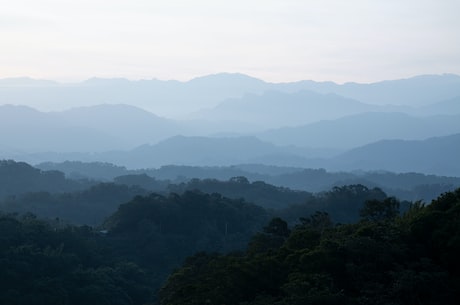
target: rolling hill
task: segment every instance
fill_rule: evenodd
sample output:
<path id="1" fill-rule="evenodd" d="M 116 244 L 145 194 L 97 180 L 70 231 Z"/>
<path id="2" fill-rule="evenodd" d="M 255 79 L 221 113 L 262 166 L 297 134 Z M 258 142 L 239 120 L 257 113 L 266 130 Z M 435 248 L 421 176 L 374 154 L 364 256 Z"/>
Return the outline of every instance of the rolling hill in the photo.
<path id="1" fill-rule="evenodd" d="M 385 139 L 420 140 L 435 136 L 443 136 L 460 132 L 460 115 L 443 115 L 423 117 L 418 117 L 409 115 L 402 113 L 390 113 L 372 112 L 370 113 L 363 113 L 344 117 L 334 120 L 326 120 L 295 127 L 289 127 L 271 130 L 258 134 L 257 137 L 265 141 L 271 142 L 280 145 L 293 145 L 315 147 L 332 147 L 342 149 L 349 149 Z"/>

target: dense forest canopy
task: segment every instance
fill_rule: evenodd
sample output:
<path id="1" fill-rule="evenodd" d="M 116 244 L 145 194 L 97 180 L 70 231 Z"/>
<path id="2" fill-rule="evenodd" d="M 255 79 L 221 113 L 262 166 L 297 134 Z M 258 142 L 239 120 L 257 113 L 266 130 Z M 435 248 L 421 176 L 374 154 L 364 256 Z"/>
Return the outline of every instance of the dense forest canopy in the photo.
<path id="1" fill-rule="evenodd" d="M 150 168 L 139 170 L 129 170 L 123 167 L 101 162 L 93 162 L 89 163 L 74 161 L 68 161 L 60 163 L 43 163 L 35 166 L 42 170 L 57 170 L 65 173 L 66 177 L 74 179 L 83 178 L 100 181 L 109 182 L 118 180 L 122 176 L 124 176 L 122 184 L 138 184 L 147 189 L 157 191 L 163 190 L 170 184 L 177 184 L 186 183 L 193 179 L 207 180 L 214 179 L 221 181 L 227 181 L 234 177 L 246 177 L 250 182 L 263 181 L 267 184 L 315 193 L 328 190 L 335 186 L 339 186 L 355 184 L 361 184 L 371 188 L 378 187 L 390 195 L 405 200 L 423 200 L 428 202 L 445 192 L 453 190 L 460 186 L 460 178 L 456 177 L 429 175 L 411 172 L 367 171 L 339 172 L 327 171 L 322 168 L 311 168 L 280 166 L 274 166 L 259 164 L 244 164 L 228 166 L 191 166 L 169 165 L 158 168 Z M 137 175 L 148 175 L 136 179 Z"/>
<path id="2" fill-rule="evenodd" d="M 70 179 L 59 171 L 42 171 L 22 162 L 2 161 L 0 165 L 1 191 L 0 212 L 0 304 L 11 304 L 279 304 L 457 304 L 460 285 L 458 262 L 460 227 L 459 223 L 460 189 L 444 193 L 429 204 L 419 201 L 398 200 L 377 187 L 369 187 L 359 183 L 339 186 L 317 193 L 296 190 L 238 176 L 226 180 L 208 179 L 187 179 L 181 182 L 157 179 L 144 173 L 132 173 L 116 177 L 109 183 L 82 178 Z M 327 175 L 323 170 L 306 171 L 302 174 Z M 299 172 L 283 172 L 294 177 Z M 427 177 L 410 174 L 423 180 Z M 387 174 L 387 179 L 397 176 Z"/>
<path id="3" fill-rule="evenodd" d="M 458 259 L 460 252 L 460 188 L 454 192 L 444 194 L 427 206 L 416 203 L 400 217 L 396 211 L 397 201 L 391 198 L 380 201 L 368 201 L 362 211 L 362 220 L 357 223 L 337 226 L 333 226 L 325 214 L 314 214 L 288 232 L 287 224 L 280 219 L 273 219 L 263 232 L 254 236 L 246 252 L 241 254 L 219 255 L 201 253 L 189 258 L 182 267 L 171 275 L 160 293 L 160 304 L 300 304 L 459 304 L 460 266 Z"/>
<path id="4" fill-rule="evenodd" d="M 21 217 L 2 214 L 0 218 L 2 244 L 0 254 L 3 273 L 0 297 L 3 304 L 77 304 L 101 302 L 105 304 L 146 304 L 158 301 L 162 304 L 387 304 L 456 304 L 459 285 L 458 251 L 460 190 L 444 194 L 427 206 L 417 201 L 400 215 L 399 201 L 377 190 L 370 190 L 358 185 L 334 189 L 323 196 L 331 202 L 334 197 L 339 207 L 346 202 L 366 200 L 359 205 L 360 221 L 338 225 L 326 211 L 303 214 L 295 213 L 299 218 L 292 224 L 262 208 L 244 201 L 192 190 L 179 194 L 138 196 L 123 205 L 98 230 L 87 226 L 77 227 L 56 220 L 43 221 L 28 213 Z M 187 258 L 183 267 L 173 271 Z M 157 291 L 163 285 L 158 299 Z M 345 204 L 344 210 L 351 208 Z"/>

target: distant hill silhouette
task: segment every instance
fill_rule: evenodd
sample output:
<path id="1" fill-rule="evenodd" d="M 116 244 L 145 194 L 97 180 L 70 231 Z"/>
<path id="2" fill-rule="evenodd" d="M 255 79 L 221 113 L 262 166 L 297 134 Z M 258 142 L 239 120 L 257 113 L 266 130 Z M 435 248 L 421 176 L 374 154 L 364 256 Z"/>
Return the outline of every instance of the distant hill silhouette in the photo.
<path id="1" fill-rule="evenodd" d="M 332 147 L 345 149 L 349 149 L 360 146 L 383 139 L 396 139 L 417 140 L 424 139 L 435 136 L 443 136 L 460 132 L 460 115 L 445 115 L 422 117 L 411 116 L 403 113 L 388 113 L 373 112 L 369 113 L 363 113 L 344 117 L 334 120 L 326 120 L 295 127 L 289 127 L 266 131 L 257 135 L 262 140 L 281 145 L 292 145 L 316 147 Z"/>
<path id="2" fill-rule="evenodd" d="M 365 170 L 374 169 L 383 169 L 398 172 L 419 172 L 451 176 L 460 176 L 460 133 L 443 137 L 436 137 L 421 141 L 388 140 L 384 140 L 353 149 L 337 157 L 333 160 L 336 167 L 343 170 L 352 169 L 361 169 Z"/>
<path id="3" fill-rule="evenodd" d="M 236 122 L 250 122 L 264 128 L 272 128 L 278 126 L 294 126 L 326 119 L 336 119 L 348 115 L 365 112 L 380 110 L 381 107 L 369 105 L 333 94 L 320 94 L 310 91 L 301 91 L 294 93 L 285 93 L 277 91 L 268 91 L 261 95 L 248 94 L 241 98 L 237 99 L 230 99 L 223 102 L 214 108 L 200 111 L 195 115 L 199 119 L 204 119 L 222 121 L 228 120 Z"/>
<path id="4" fill-rule="evenodd" d="M 50 113 L 54 116 L 76 126 L 82 126 L 109 135 L 110 137 L 117 138 L 120 143 L 119 148 L 127 149 L 147 143 L 155 143 L 168 137 L 173 136 L 185 129 L 181 127 L 175 121 L 160 117 L 152 113 L 136 107 L 121 104 L 113 105 L 106 104 L 86 107 L 73 108 L 67 111 Z M 112 149 L 116 149 L 115 145 Z"/>
<path id="5" fill-rule="evenodd" d="M 232 137 L 226 138 L 194 137 L 176 136 L 152 145 L 144 145 L 128 152 L 123 152 L 113 153 L 106 156 L 114 158 L 110 162 L 124 165 L 130 168 L 157 167 L 170 164 L 185 165 L 220 166 L 243 163 L 250 159 L 256 159 L 270 155 L 298 156 L 297 150 L 306 155 L 307 149 L 280 147 L 267 142 L 264 142 L 254 137 Z"/>
<path id="6" fill-rule="evenodd" d="M 88 107 L 73 108 L 69 110 L 60 112 L 41 112 L 27 106 L 2 105 L 0 109 L 0 136 L 2 140 L 0 150 L 29 153 L 34 152 L 91 152 L 126 149 L 131 149 L 146 143 L 154 143 L 182 132 L 187 132 L 187 126 L 181 126 L 175 121 L 159 117 L 149 112 L 136 107 L 125 105 L 99 105 Z"/>
<path id="7" fill-rule="evenodd" d="M 460 76 L 450 74 L 438 75 L 424 75 L 406 79 L 386 81 L 368 84 L 348 83 L 341 85 L 330 82 L 303 81 L 287 83 L 270 83 L 241 74 L 223 73 L 196 78 L 187 82 L 152 80 L 131 81 L 124 79 L 91 79 L 84 82 L 73 84 L 61 84 L 49 81 L 33 80 L 28 78 L 6 79 L 0 80 L 0 100 L 5 103 L 26 105 L 44 110 L 62 110 L 74 107 L 96 105 L 105 103 L 110 104 L 128 104 L 142 108 L 163 116 L 174 117 L 186 115 L 204 108 L 210 108 L 229 98 L 239 98 L 247 94 L 262 94 L 267 91 L 276 91 L 288 93 L 293 93 L 303 90 L 308 90 L 323 94 L 333 93 L 368 104 L 385 105 L 425 105 L 460 96 Z"/>
<path id="8" fill-rule="evenodd" d="M 56 170 L 50 171 L 43 171 L 23 162 L 18 162 L 11 160 L 0 160 L 0 199 L 6 196 L 11 196 L 29 192 L 36 192 L 40 191 L 53 192 L 64 192 L 80 190 L 91 185 L 91 183 L 83 181 L 79 181 L 79 182 L 65 178 L 64 173 Z"/>
<path id="9" fill-rule="evenodd" d="M 109 134 L 88 127 L 84 125 L 77 125 L 67 121 L 62 118 L 50 115 L 49 113 L 40 112 L 29 107 L 23 106 L 4 105 L 0 107 L 0 134 L 1 142 L 0 147 L 4 146 L 19 152 L 23 151 L 26 153 L 34 152 L 55 151 L 59 152 L 68 151 L 101 151 L 110 149 L 117 145 L 119 139 Z"/>
<path id="10" fill-rule="evenodd" d="M 115 151 L 96 153 L 47 153 L 23 155 L 21 160 L 30 160 L 34 163 L 39 163 L 47 161 L 62 162 L 69 160 L 78 160 L 86 162 L 108 162 L 131 169 L 156 168 L 166 165 L 221 166 L 227 166 L 239 164 L 256 164 L 308 168 L 324 168 L 332 171 L 369 170 L 383 170 L 397 172 L 414 172 L 452 176 L 460 176 L 460 168 L 456 165 L 460 163 L 459 146 L 460 136 L 459 134 L 416 141 L 394 140 L 382 140 L 356 148 L 351 149 L 344 153 L 326 158 L 311 157 L 316 150 L 292 146 L 279 146 L 251 137 L 220 138 L 176 136 L 154 145 L 144 145 L 129 151 Z"/>
<path id="11" fill-rule="evenodd" d="M 449 115 L 456 114 L 460 114 L 460 96 L 454 98 L 423 106 L 416 109 L 414 111 L 415 114 L 424 115 L 426 116 L 440 114 L 451 114 Z"/>

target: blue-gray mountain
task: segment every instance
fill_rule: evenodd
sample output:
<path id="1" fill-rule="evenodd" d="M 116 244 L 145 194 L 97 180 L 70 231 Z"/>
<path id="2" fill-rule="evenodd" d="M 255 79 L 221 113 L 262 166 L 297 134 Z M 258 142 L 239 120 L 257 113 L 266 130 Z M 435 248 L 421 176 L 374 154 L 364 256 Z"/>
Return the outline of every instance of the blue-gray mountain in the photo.
<path id="1" fill-rule="evenodd" d="M 27 161 L 33 163 L 70 160 L 111 162 L 133 168 L 154 167 L 171 164 L 218 166 L 240 163 L 253 163 L 288 166 L 319 167 L 334 169 L 387 169 L 387 164 L 372 163 L 379 155 L 373 152 L 367 161 L 351 160 L 339 155 L 347 150 L 383 140 L 425 140 L 430 137 L 443 137 L 460 133 L 460 77 L 455 75 L 421 76 L 403 80 L 388 81 L 371 84 L 348 84 L 339 85 L 329 82 L 319 83 L 308 81 L 280 84 L 267 83 L 241 74 L 219 74 L 199 78 L 186 82 L 149 80 L 140 81 L 93 79 L 77 84 L 60 84 L 55 82 L 26 79 L 12 79 L 0 80 L 0 102 L 6 103 L 42 106 L 44 108 L 65 109 L 78 104 L 80 107 L 58 112 L 41 112 L 25 106 L 0 105 L 0 157 Z M 434 160 L 435 153 L 428 160 L 409 163 L 399 169 L 457 175 L 456 160 L 440 154 L 444 160 Z M 165 118 L 157 115 L 172 114 L 175 110 L 177 116 L 182 115 L 182 120 Z M 382 152 L 391 156 L 391 148 Z"/>
<path id="2" fill-rule="evenodd" d="M 347 149 L 384 139 L 393 139 L 416 140 L 436 136 L 443 136 L 460 132 L 460 114 L 427 116 L 416 116 L 399 113 L 383 112 L 363 113 L 291 127 L 282 128 L 259 132 L 250 132 L 247 125 L 214 121 L 178 121 L 162 118 L 144 110 L 132 106 L 122 105 L 103 105 L 76 108 L 61 112 L 41 112 L 24 106 L 0 105 L 0 152 L 10 158 L 23 154 L 43 152 L 98 152 L 114 150 L 129 150 L 145 144 L 154 144 L 176 135 L 195 136 L 232 136 L 249 135 L 256 136 L 264 141 L 279 145 L 290 145 L 317 149 L 310 157 L 329 157 L 331 152 Z M 289 119 L 290 115 L 284 115 L 282 110 L 275 109 L 268 114 L 275 122 L 278 113 L 283 120 Z M 322 113 L 327 116 L 327 108 L 334 105 L 327 103 L 327 107 L 315 109 L 305 116 L 311 116 Z M 304 116 L 301 109 L 285 107 L 284 113 L 292 112 L 298 114 L 297 118 Z M 455 107 L 455 99 L 441 105 Z M 346 112 L 349 104 L 345 103 L 342 113 Z M 337 112 L 331 111 L 331 116 L 338 116 Z M 445 111 L 440 106 L 438 111 Z M 363 105 L 357 101 L 355 105 Z M 352 106 L 348 112 L 354 111 Z"/>
<path id="3" fill-rule="evenodd" d="M 152 168 L 170 164 L 204 166 L 227 166 L 235 164 L 259 164 L 308 168 L 324 168 L 332 171 L 367 170 L 385 170 L 397 172 L 414 172 L 452 176 L 460 176 L 460 153 L 460 134 L 417 141 L 388 140 L 366 145 L 329 158 L 312 158 L 312 151 L 307 148 L 302 148 L 291 146 L 277 146 L 257 139 L 253 137 L 227 138 L 187 137 L 180 136 L 171 138 L 154 145 L 145 145 L 130 151 L 113 151 L 104 153 L 54 154 L 34 154 L 27 156 L 23 156 L 23 160 L 36 163 L 47 161 L 62 162 L 66 160 L 73 160 L 109 162 L 129 168 Z"/>
<path id="4" fill-rule="evenodd" d="M 460 114 L 454 115 L 437 115 L 420 117 L 409 115 L 402 113 L 391 113 L 371 112 L 352 115 L 333 120 L 327 120 L 294 127 L 288 127 L 266 131 L 262 133 L 257 134 L 257 137 L 263 140 L 280 145 L 292 145 L 316 147 L 328 147 L 342 149 L 349 149 L 367 144 L 383 139 L 422 140 L 430 137 L 439 136 L 444 136 L 456 133 L 460 133 Z"/>
<path id="5" fill-rule="evenodd" d="M 448 74 L 419 76 L 407 79 L 387 81 L 369 84 L 348 83 L 341 85 L 330 82 L 303 81 L 288 83 L 269 83 L 240 74 L 231 74 L 223 73 L 198 78 L 185 82 L 152 80 L 130 81 L 123 79 L 91 79 L 84 82 L 73 84 L 62 84 L 54 82 L 28 79 L 6 79 L 0 80 L 0 102 L 5 103 L 26 105 L 43 110 L 63 110 L 75 107 L 96 105 L 105 103 L 112 104 L 128 104 L 145 109 L 162 116 L 174 117 L 187 115 L 198 110 L 217 106 L 220 102 L 232 98 L 240 98 L 247 94 L 260 95 L 267 91 L 277 91 L 287 93 L 292 93 L 307 90 L 323 94 L 333 93 L 368 104 L 379 105 L 400 105 L 419 106 L 450 99 L 460 96 L 460 76 Z"/>
<path id="6" fill-rule="evenodd" d="M 418 172 L 450 176 L 460 176 L 460 134 L 441 137 L 436 137 L 421 141 L 388 140 L 384 140 L 358 148 L 353 149 L 333 159 L 333 161 L 329 166 L 333 168 L 342 170 L 359 169 L 367 170 L 372 169 L 383 169 L 396 172 Z"/>

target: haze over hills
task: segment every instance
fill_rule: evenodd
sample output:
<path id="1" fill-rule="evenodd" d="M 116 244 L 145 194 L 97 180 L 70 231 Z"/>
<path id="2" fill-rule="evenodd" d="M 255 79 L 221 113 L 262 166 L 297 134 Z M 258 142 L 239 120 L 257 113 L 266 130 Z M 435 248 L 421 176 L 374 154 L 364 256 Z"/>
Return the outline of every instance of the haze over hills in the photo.
<path id="1" fill-rule="evenodd" d="M 74 108 L 66 111 L 49 113 L 50 115 L 77 126 L 82 126 L 108 135 L 118 139 L 118 145 L 110 149 L 128 149 L 148 143 L 154 143 L 180 133 L 186 133 L 186 128 L 182 127 L 178 122 L 160 117 L 152 113 L 136 107 L 122 104 L 114 105 L 105 104 L 93 106 Z M 82 151 L 88 151 L 87 147 Z"/>
<path id="2" fill-rule="evenodd" d="M 84 82 L 71 84 L 62 84 L 49 81 L 33 80 L 26 78 L 0 80 L 0 102 L 7 104 L 14 104 L 25 105 L 48 111 L 65 110 L 69 108 L 102 104 L 126 104 L 139 107 L 161 116 L 172 117 L 182 117 L 201 109 L 215 107 L 221 102 L 230 98 L 240 98 L 247 94 L 260 95 L 267 91 L 277 91 L 287 93 L 292 93 L 307 90 L 323 94 L 333 93 L 368 104 L 383 105 L 402 105 L 419 106 L 450 99 L 460 96 L 460 76 L 450 74 L 417 76 L 412 78 L 367 84 L 348 83 L 341 85 L 330 82 L 303 81 L 287 83 L 270 83 L 240 74 L 221 73 L 193 79 L 187 82 L 152 80 L 131 81 L 124 79 L 91 79 Z"/>
<path id="3" fill-rule="evenodd" d="M 341 170 L 360 169 L 366 170 L 373 169 L 384 169 L 389 171 L 402 172 L 419 172 L 450 176 L 460 176 L 460 134 L 456 134 L 444 137 L 436 137 L 421 141 L 388 140 L 384 140 L 353 149 L 333 159 L 333 161 L 330 166 Z"/>
<path id="4" fill-rule="evenodd" d="M 145 145 L 129 151 L 115 151 L 95 153 L 41 153 L 17 155 L 15 159 L 36 164 L 48 161 L 61 162 L 68 160 L 78 160 L 86 162 L 108 162 L 132 169 L 153 168 L 171 164 L 197 166 L 228 166 L 236 164 L 258 164 L 307 168 L 324 168 L 331 171 L 371 170 L 384 170 L 396 172 L 413 172 L 451 176 L 460 176 L 460 169 L 456 164 L 460 163 L 459 147 L 460 143 L 459 134 L 418 141 L 386 140 L 370 144 L 325 158 L 315 157 L 310 149 L 292 146 L 277 146 L 267 142 L 263 142 L 254 137 L 224 138 L 190 137 L 177 136 L 153 145 Z"/>
<path id="5" fill-rule="evenodd" d="M 1 145 L 7 149 L 25 153 L 36 152 L 94 152 L 118 149 L 127 149 L 147 143 L 154 142 L 169 136 L 175 135 L 178 131 L 178 126 L 172 121 L 160 118 L 148 112 L 131 106 L 121 105 L 104 105 L 87 108 L 77 108 L 62 112 L 47 113 L 23 106 L 4 105 L 0 107 L 0 134 L 2 141 Z"/>
<path id="6" fill-rule="evenodd" d="M 325 120 L 308 124 L 302 126 L 288 127 L 266 131 L 256 135 L 260 139 L 280 145 L 294 145 L 316 147 L 333 147 L 339 149 L 348 149 L 384 139 L 422 140 L 434 136 L 444 136 L 460 132 L 460 115 L 439 115 L 422 117 L 418 117 L 402 113 L 384 112 L 368 112 L 347 116 L 334 120 Z"/>
<path id="7" fill-rule="evenodd" d="M 0 151 L 25 154 L 49 152 L 101 152 L 115 150 L 131 150 L 144 144 L 151 145 L 178 135 L 206 137 L 229 138 L 222 135 L 212 136 L 226 130 L 233 131 L 239 130 L 241 135 L 252 135 L 266 142 L 283 146 L 295 146 L 288 149 L 277 149 L 276 153 L 287 150 L 295 152 L 301 148 L 302 154 L 310 157 L 329 157 L 341 151 L 385 139 L 420 140 L 435 136 L 444 136 L 460 132 L 460 115 L 443 115 L 416 117 L 401 113 L 380 112 L 362 113 L 331 120 L 326 120 L 300 126 L 275 129 L 257 133 L 244 132 L 244 125 L 230 129 L 225 129 L 225 123 L 204 121 L 175 121 L 159 117 L 151 113 L 132 106 L 122 105 L 102 105 L 77 108 L 66 111 L 46 113 L 37 111 L 29 107 L 5 105 L 0 107 L 0 133 L 2 140 Z M 273 155 L 276 151 L 266 148 L 266 156 Z M 247 151 L 251 148 L 242 144 L 239 149 Z M 229 137 L 241 137 L 237 134 Z"/>
<path id="8" fill-rule="evenodd" d="M 50 151 L 66 152 L 86 150 L 87 151 L 104 151 L 113 148 L 117 143 L 117 138 L 103 132 L 89 128 L 83 125 L 76 125 L 61 118 L 57 117 L 53 117 L 48 114 L 40 112 L 28 107 L 20 106 L 5 105 L 0 107 L 0 139 L 1 137 L 0 151 L 10 150 L 9 151 L 29 153 L 31 152 Z"/>
<path id="9" fill-rule="evenodd" d="M 460 132 L 460 77 L 455 75 L 433 75 L 369 84 L 348 83 L 340 85 L 329 82 L 304 81 L 289 83 L 268 83 L 245 75 L 224 73 L 194 79 L 187 82 L 151 80 L 131 81 L 124 79 L 92 79 L 76 84 L 61 84 L 50 81 L 38 81 L 26 78 L 0 80 L 0 101 L 64 108 L 74 105 L 78 107 L 62 111 L 42 112 L 26 106 L 0 105 L 0 150 L 2 157 L 27 161 L 36 164 L 41 162 L 73 160 L 110 162 L 132 168 L 158 167 L 169 164 L 216 166 L 249 163 L 283 166 L 341 169 L 386 169 L 398 171 L 397 165 L 391 167 L 384 162 L 378 167 L 379 154 L 373 152 L 367 163 L 360 162 L 355 148 L 384 140 L 425 140 L 431 137 L 446 137 Z M 434 153 L 423 166 L 411 163 L 402 169 L 442 174 L 457 175 L 458 170 L 453 166 L 449 167 L 448 162 L 457 160 L 451 155 L 435 164 Z M 175 109 L 182 119 L 172 119 L 159 116 Z M 402 143 L 392 142 L 395 147 L 385 147 L 382 151 L 396 149 Z M 348 150 L 347 158 L 340 154 Z M 453 136 L 450 141 L 459 140 Z"/>
<path id="10" fill-rule="evenodd" d="M 76 107 L 104 104 L 126 104 L 139 107 L 162 116 L 180 116 L 204 107 L 210 107 L 227 98 L 243 96 L 246 92 L 262 93 L 269 85 L 262 81 L 244 75 L 224 73 L 196 78 L 188 82 L 151 80 L 130 81 L 126 79 L 106 79 L 94 78 L 80 83 L 62 84 L 40 80 L 34 80 L 26 78 L 0 80 L 0 99 L 3 103 L 26 105 L 46 111 L 61 111 Z"/>
<path id="11" fill-rule="evenodd" d="M 440 101 L 450 99 L 459 96 L 460 75 L 451 74 L 443 74 L 441 75 L 420 75 L 405 79 L 393 80 L 389 80 L 373 83 L 366 84 L 354 83 L 346 83 L 342 85 L 338 85 L 333 83 L 322 83 L 318 86 L 313 82 L 308 85 L 316 89 L 304 88 L 323 93 L 333 92 L 337 94 L 371 104 L 384 105 L 402 105 L 421 106 L 429 104 L 435 101 Z"/>
<path id="12" fill-rule="evenodd" d="M 445 100 L 435 103 L 423 106 L 416 109 L 415 109 L 413 113 L 419 115 L 425 115 L 425 116 L 441 114 L 460 114 L 460 96 L 451 99 Z"/>
<path id="13" fill-rule="evenodd" d="M 202 110 L 193 115 L 192 118 L 205 119 L 219 121 L 229 120 L 241 122 L 249 122 L 256 124 L 262 128 L 268 128 L 300 125 L 326 119 L 335 119 L 348 115 L 370 111 L 380 110 L 381 107 L 365 104 L 355 100 L 349 99 L 333 94 L 320 94 L 310 91 L 303 90 L 295 93 L 285 93 L 278 91 L 268 91 L 261 95 L 249 94 L 237 99 L 230 99 L 223 102 L 211 109 Z"/>

